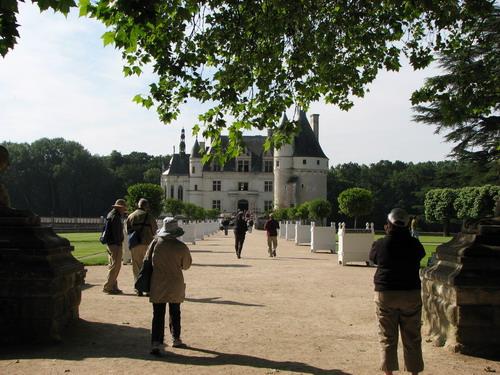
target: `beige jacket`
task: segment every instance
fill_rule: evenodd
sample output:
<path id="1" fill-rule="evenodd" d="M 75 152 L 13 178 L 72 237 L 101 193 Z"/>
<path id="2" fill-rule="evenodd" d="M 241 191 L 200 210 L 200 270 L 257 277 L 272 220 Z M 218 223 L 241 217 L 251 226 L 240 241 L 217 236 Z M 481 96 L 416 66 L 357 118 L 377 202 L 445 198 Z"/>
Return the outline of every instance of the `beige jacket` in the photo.
<path id="1" fill-rule="evenodd" d="M 149 245 L 153 239 L 156 232 L 158 228 L 157 227 L 156 221 L 152 214 L 148 213 L 147 219 L 142 231 L 140 234 L 141 240 L 140 244 L 145 245 Z M 127 221 L 127 233 L 131 233 L 133 231 L 137 231 L 141 230 L 142 223 L 146 217 L 146 211 L 141 209 L 137 209 L 128 216 Z"/>
<path id="2" fill-rule="evenodd" d="M 192 261 L 191 255 L 188 247 L 182 242 L 176 239 L 170 238 L 160 238 L 155 239 L 151 245 L 153 252 L 153 270 L 149 294 L 151 303 L 182 303 L 185 298 L 185 285 L 182 270 L 186 270 L 190 268 Z"/>

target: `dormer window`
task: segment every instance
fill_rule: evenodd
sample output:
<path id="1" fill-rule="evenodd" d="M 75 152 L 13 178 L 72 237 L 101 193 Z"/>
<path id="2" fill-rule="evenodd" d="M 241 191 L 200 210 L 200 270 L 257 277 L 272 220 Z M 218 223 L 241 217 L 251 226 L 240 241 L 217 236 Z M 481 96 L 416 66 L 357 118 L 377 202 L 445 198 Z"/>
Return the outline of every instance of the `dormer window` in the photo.
<path id="1" fill-rule="evenodd" d="M 250 161 L 248 160 L 238 160 L 237 163 L 237 171 L 240 172 L 249 172 L 249 167 Z"/>

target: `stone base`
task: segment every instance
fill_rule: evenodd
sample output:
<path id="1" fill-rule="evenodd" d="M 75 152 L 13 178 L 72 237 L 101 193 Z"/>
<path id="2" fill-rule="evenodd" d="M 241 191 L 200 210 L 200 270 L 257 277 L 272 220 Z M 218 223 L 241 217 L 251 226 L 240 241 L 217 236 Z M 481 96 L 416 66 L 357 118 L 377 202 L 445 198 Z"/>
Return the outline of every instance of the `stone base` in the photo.
<path id="1" fill-rule="evenodd" d="M 70 252 L 74 249 L 67 240 L 56 235 L 51 228 L 34 225 L 15 223 L 9 226 L 7 219 L 0 226 L 0 343 L 47 342 L 61 340 L 61 335 L 65 325 L 79 318 L 79 306 L 81 299 L 81 288 L 84 283 L 85 271 L 82 263 L 76 260 Z"/>
<path id="2" fill-rule="evenodd" d="M 445 346 L 451 350 L 465 354 L 492 357 L 500 357 L 500 235 L 489 225 L 486 231 L 480 228 L 476 234 L 468 233 L 460 234 L 448 243 L 438 246 L 436 254 L 436 263 L 422 271 L 423 311 L 424 328 L 436 345 Z"/>

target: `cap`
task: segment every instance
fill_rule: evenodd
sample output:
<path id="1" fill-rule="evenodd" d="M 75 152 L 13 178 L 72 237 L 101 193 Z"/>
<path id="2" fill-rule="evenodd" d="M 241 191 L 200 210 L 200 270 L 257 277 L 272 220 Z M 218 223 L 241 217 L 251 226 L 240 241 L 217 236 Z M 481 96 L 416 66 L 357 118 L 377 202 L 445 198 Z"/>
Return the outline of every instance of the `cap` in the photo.
<path id="1" fill-rule="evenodd" d="M 399 208 L 395 208 L 391 210 L 392 211 L 388 214 L 387 218 L 390 223 L 396 226 L 400 226 L 402 227 L 407 226 L 409 219 L 408 213 L 403 209 Z"/>

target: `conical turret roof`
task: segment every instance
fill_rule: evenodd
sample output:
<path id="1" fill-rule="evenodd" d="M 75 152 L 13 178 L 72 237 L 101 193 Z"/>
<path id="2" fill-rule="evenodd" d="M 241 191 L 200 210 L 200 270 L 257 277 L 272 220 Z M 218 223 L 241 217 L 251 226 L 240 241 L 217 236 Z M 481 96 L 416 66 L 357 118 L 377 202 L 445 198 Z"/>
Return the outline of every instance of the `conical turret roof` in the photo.
<path id="1" fill-rule="evenodd" d="M 200 158 L 202 157 L 201 152 L 201 148 L 197 139 L 196 137 L 196 139 L 191 152 L 191 157 L 194 158 Z"/>

